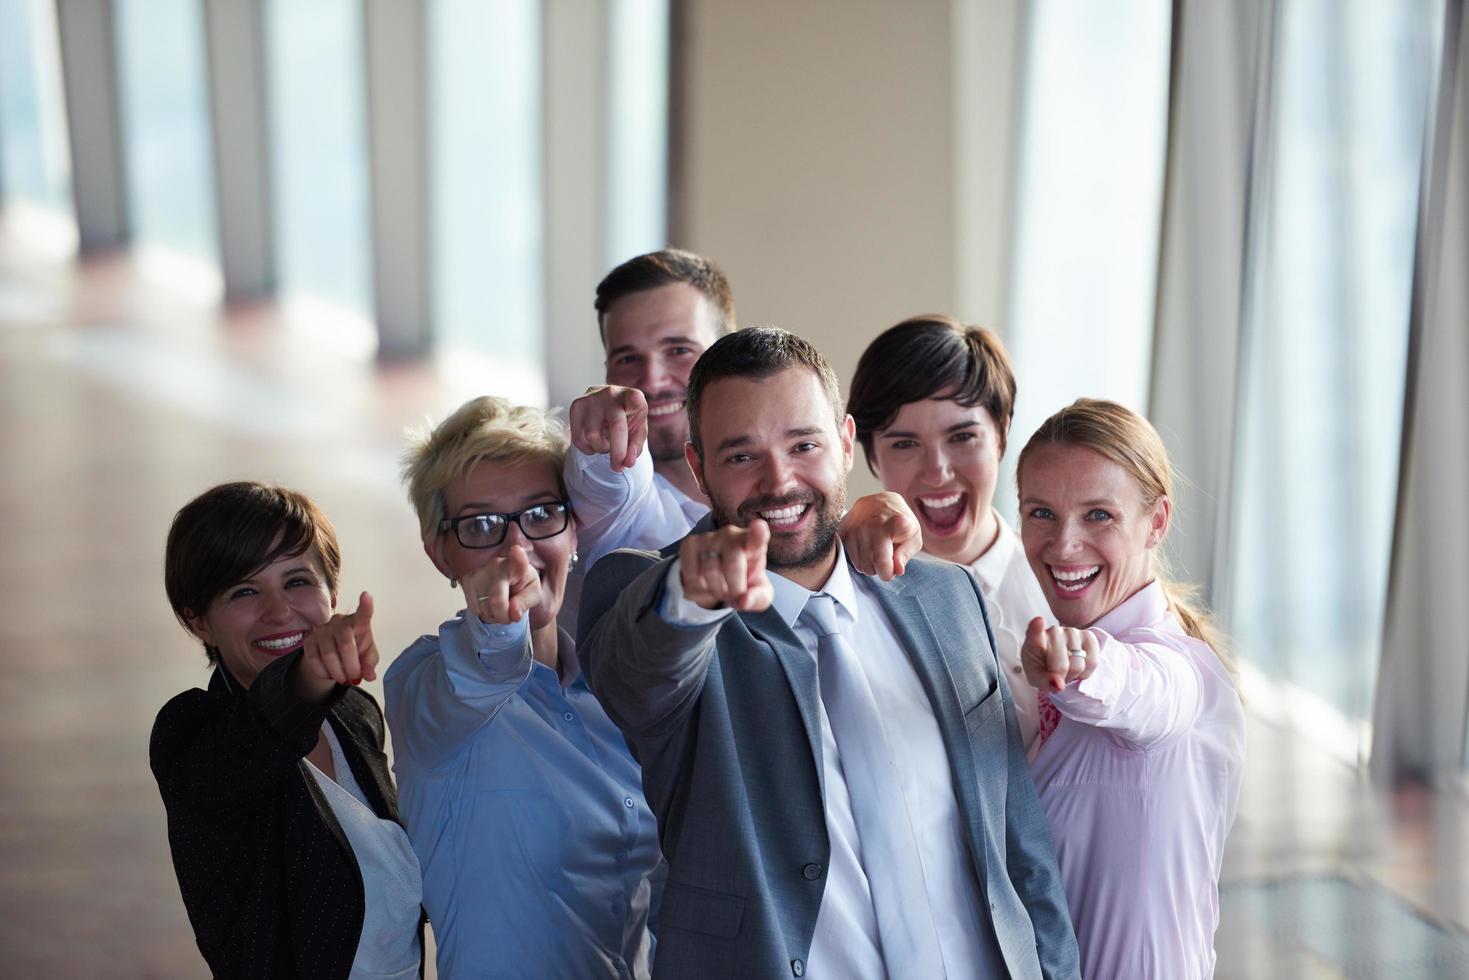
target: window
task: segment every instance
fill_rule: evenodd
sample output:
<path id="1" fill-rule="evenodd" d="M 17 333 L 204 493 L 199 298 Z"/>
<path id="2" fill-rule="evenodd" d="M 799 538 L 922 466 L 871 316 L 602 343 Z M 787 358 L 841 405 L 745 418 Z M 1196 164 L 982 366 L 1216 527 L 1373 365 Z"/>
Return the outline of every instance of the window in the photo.
<path id="1" fill-rule="evenodd" d="M 135 240 L 213 262 L 217 255 L 212 153 L 210 145 L 202 6 L 190 0 L 116 0 L 123 135 L 132 222 Z"/>
<path id="2" fill-rule="evenodd" d="M 610 9 L 610 44 L 608 218 L 607 268 L 633 256 L 662 248 L 666 244 L 667 146 L 669 35 L 668 0 L 614 0 Z"/>
<path id="3" fill-rule="evenodd" d="M 272 175 L 278 278 L 282 294 L 308 294 L 362 314 L 372 309 L 370 259 L 371 239 L 361 3 L 350 0 L 270 0 L 266 7 L 266 37 L 272 143 Z"/>
<path id="4" fill-rule="evenodd" d="M 55 12 L 54 5 L 46 0 L 0 0 L 0 188 L 8 200 L 23 200 L 59 211 L 71 210 L 70 171 Z"/>
<path id="5" fill-rule="evenodd" d="M 1320 699 L 1350 721 L 1368 719 L 1380 642 L 1395 501 L 1419 180 L 1442 31 L 1440 0 L 1385 4 L 1369 0 L 1293 0 L 1280 6 L 1273 95 L 1276 118 L 1267 194 L 1258 207 L 1257 257 L 1251 275 L 1242 371 L 1228 624 L 1242 658 Z"/>
<path id="6" fill-rule="evenodd" d="M 1080 396 L 1105 397 L 1144 410 L 1150 360 L 1166 140 L 1171 8 L 1167 0 L 1118 4 L 1109 0 L 1037 0 L 1030 8 L 1023 87 L 1012 287 L 1005 336 L 1017 370 L 1017 405 L 1001 487 L 1011 487 L 1018 449 L 1047 416 Z M 997 507 L 1014 517 L 1014 494 L 996 493 Z"/>
<path id="7" fill-rule="evenodd" d="M 541 21 L 539 5 L 531 0 L 437 0 L 430 8 L 429 47 L 433 198 L 434 305 L 440 346 L 474 349 L 492 355 L 496 364 L 517 363 L 539 376 L 544 374 L 543 218 L 541 98 Z"/>

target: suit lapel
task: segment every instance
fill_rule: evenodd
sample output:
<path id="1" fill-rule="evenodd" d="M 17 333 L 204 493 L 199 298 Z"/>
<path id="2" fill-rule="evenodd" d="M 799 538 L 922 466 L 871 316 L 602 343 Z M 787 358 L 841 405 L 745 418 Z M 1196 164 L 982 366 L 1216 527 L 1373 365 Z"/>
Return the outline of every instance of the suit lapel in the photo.
<path id="1" fill-rule="evenodd" d="M 755 639 L 769 646 L 784 672 L 796 702 L 805 730 L 824 799 L 825 795 L 818 675 L 815 658 L 775 609 L 771 608 L 756 614 L 742 614 L 741 618 Z"/>
<path id="2" fill-rule="evenodd" d="M 908 589 L 901 578 L 888 583 L 870 576 L 866 581 L 872 586 L 917 674 L 932 707 L 947 754 L 957 802 L 972 831 L 982 820 L 976 763 L 954 677 L 945 658 L 923 600 L 916 590 Z M 986 881 L 986 862 L 983 847 L 971 847 L 980 882 Z"/>

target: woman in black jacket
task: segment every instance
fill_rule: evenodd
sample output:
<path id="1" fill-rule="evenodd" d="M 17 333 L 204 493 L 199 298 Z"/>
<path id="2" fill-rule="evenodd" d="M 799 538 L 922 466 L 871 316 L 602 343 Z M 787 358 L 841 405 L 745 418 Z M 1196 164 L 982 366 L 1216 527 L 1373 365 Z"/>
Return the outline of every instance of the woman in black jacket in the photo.
<path id="1" fill-rule="evenodd" d="M 334 530 L 320 509 L 301 493 L 255 483 L 231 483 L 210 489 L 180 510 L 170 530 L 165 561 L 165 586 L 175 615 L 203 645 L 214 672 L 207 690 L 191 689 L 175 697 L 160 711 L 151 736 L 150 761 L 165 805 L 175 870 L 198 944 L 215 977 L 410 978 L 422 975 L 421 887 L 418 865 L 401 827 L 385 755 L 383 715 L 374 699 L 355 686 L 375 677 L 378 656 L 371 634 L 372 599 L 364 592 L 356 613 L 334 616 L 340 557 Z"/>

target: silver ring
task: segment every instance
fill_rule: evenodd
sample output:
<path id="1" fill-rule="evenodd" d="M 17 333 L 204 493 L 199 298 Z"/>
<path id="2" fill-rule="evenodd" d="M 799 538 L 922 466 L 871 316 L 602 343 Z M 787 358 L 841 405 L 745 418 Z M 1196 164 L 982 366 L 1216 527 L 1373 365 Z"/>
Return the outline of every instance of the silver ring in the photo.
<path id="1" fill-rule="evenodd" d="M 490 597 L 486 595 L 476 595 L 477 600 L 482 602 L 487 601 Z"/>

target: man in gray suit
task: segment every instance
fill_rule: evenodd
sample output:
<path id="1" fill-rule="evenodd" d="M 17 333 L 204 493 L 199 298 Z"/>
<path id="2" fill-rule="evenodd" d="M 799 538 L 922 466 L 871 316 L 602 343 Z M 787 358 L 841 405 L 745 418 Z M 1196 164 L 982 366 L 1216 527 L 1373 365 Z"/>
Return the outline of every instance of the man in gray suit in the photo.
<path id="1" fill-rule="evenodd" d="M 1078 956 L 1044 817 L 1038 805 L 977 584 L 962 567 L 918 556 L 890 583 L 862 575 L 850 565 L 836 534 L 852 460 L 853 421 L 843 413 L 834 373 L 813 347 L 786 331 L 759 327 L 727 335 L 708 348 L 693 369 L 688 388 L 689 464 L 712 505 L 712 514 L 661 555 L 624 551 L 607 556 L 590 574 L 583 600 L 581 656 L 588 681 L 642 764 L 645 793 L 658 819 L 669 874 L 661 905 L 654 976 L 673 978 L 820 977 L 1077 978 Z"/>

